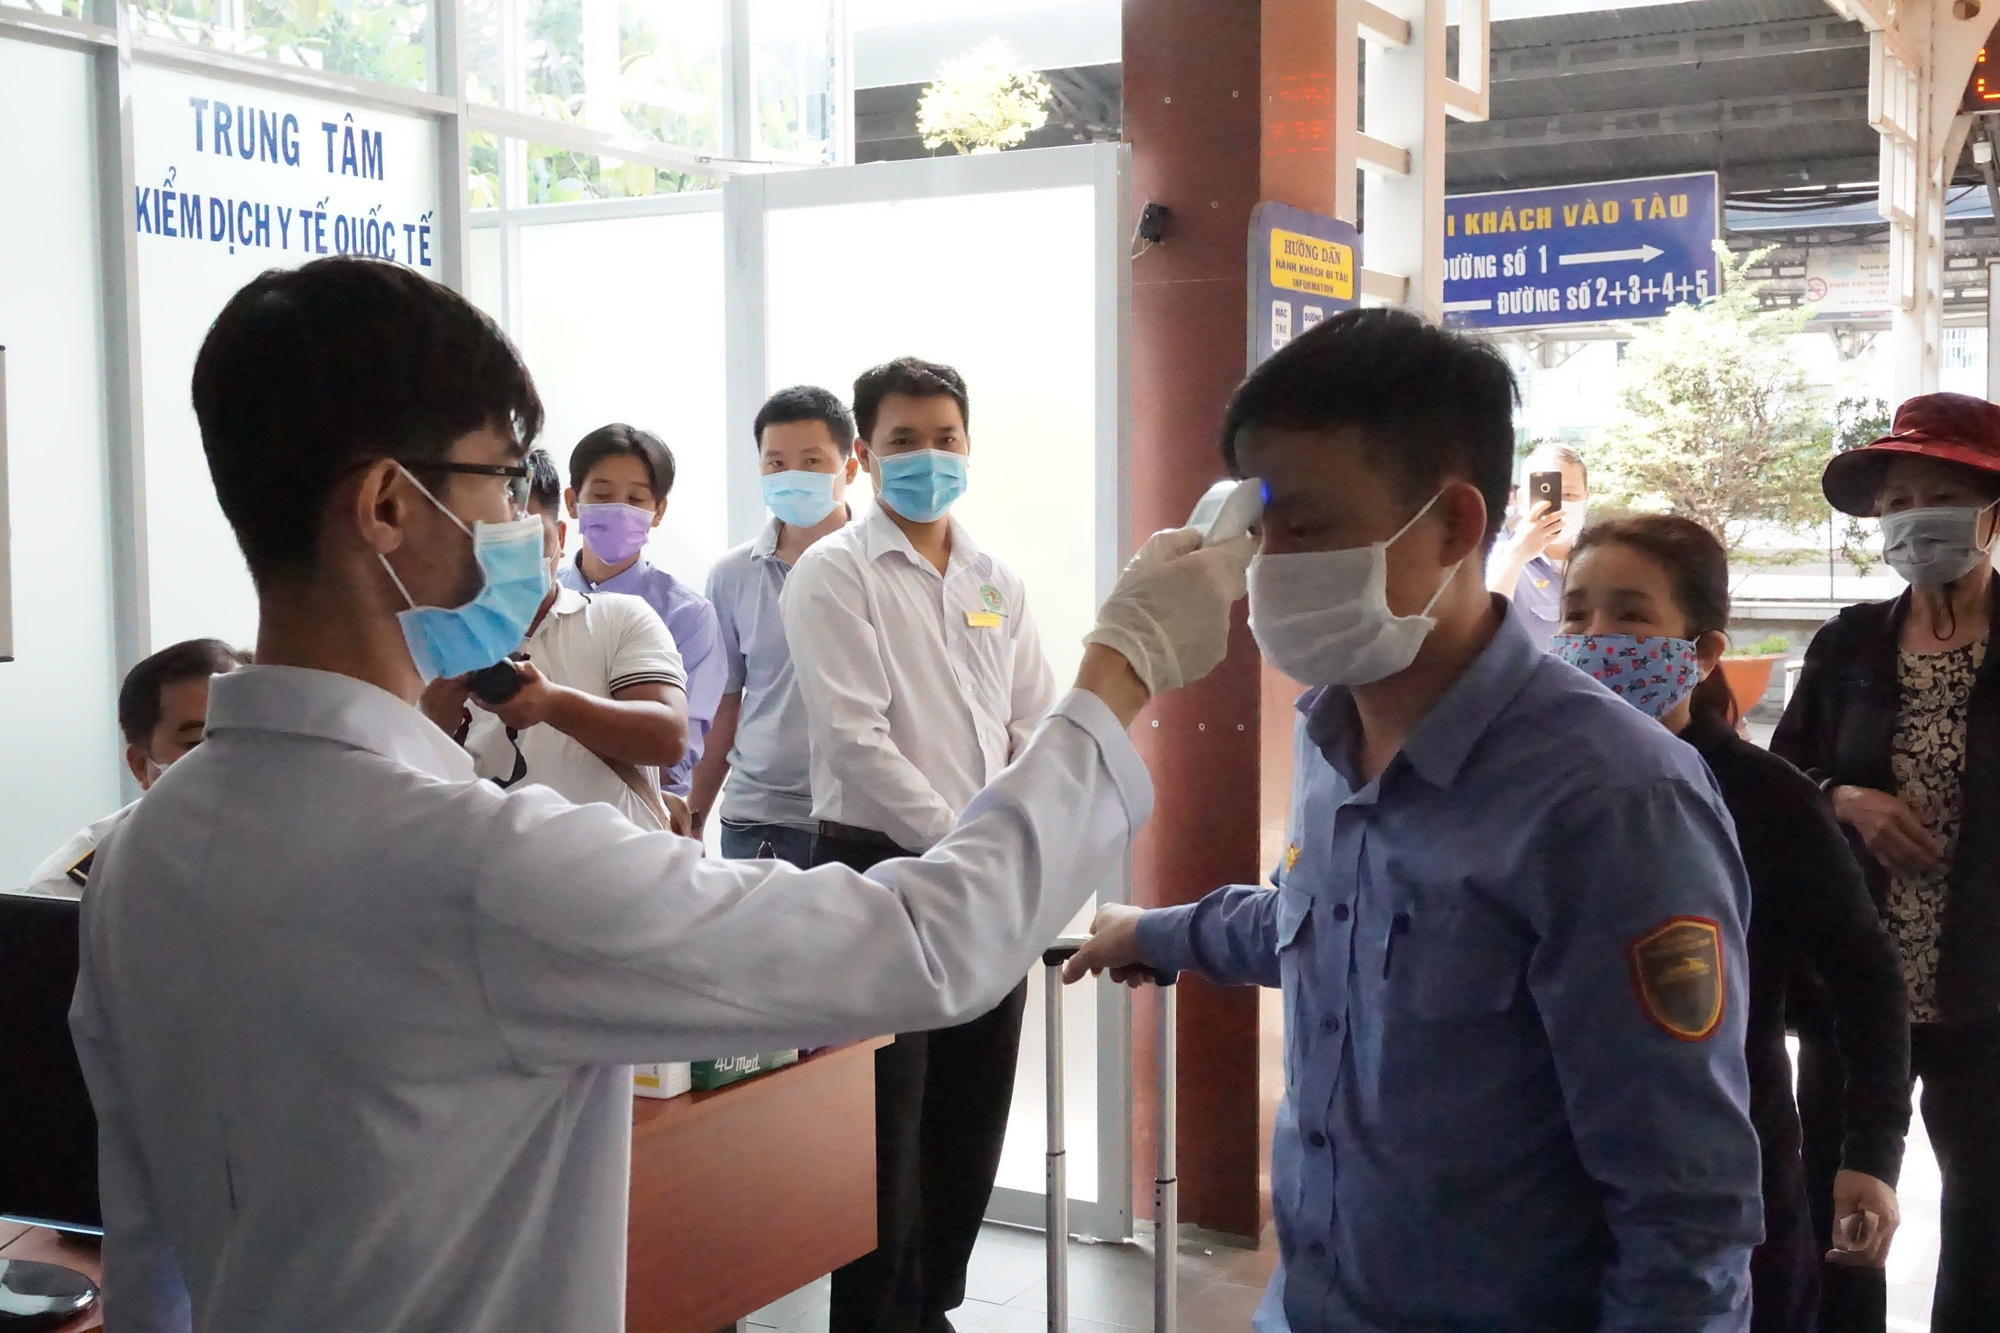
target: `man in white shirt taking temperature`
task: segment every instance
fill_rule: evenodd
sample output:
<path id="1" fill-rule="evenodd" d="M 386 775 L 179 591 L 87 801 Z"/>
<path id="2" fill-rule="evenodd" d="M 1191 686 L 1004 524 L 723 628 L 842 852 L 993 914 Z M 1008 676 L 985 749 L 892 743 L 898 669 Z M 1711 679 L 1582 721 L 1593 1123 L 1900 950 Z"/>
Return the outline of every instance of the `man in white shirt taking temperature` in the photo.
<path id="1" fill-rule="evenodd" d="M 704 860 L 698 844 L 530 784 L 503 794 L 414 706 L 427 680 L 491 666 L 517 646 L 549 587 L 541 521 L 526 513 L 526 454 L 544 415 L 530 376 L 493 322 L 458 294 L 384 260 L 330 258 L 260 276 L 228 302 L 197 355 L 192 396 L 217 494 L 260 596 L 256 664 L 213 681 L 204 744 L 173 766 L 99 852 L 83 909 L 82 963 L 71 1023 L 99 1122 L 106 1325 L 118 1333 L 622 1331 L 632 1084 L 627 1063 L 675 1061 L 950 1026 L 992 1010 L 1123 854 L 1150 810 L 1151 784 L 1124 730 L 1150 694 L 1203 674 L 1221 659 L 1252 543 L 1202 548 L 1187 530 L 1151 539 L 1104 604 L 1098 633 L 1071 693 L 930 854 L 872 870 Z"/>

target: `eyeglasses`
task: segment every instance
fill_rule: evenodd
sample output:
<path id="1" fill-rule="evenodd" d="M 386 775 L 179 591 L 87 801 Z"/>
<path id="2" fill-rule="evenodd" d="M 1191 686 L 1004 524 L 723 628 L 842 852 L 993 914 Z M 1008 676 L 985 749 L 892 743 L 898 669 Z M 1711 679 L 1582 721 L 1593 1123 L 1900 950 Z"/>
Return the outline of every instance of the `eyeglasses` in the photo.
<path id="1" fill-rule="evenodd" d="M 470 475 L 501 477 L 508 480 L 508 494 L 517 511 L 525 508 L 530 497 L 531 471 L 523 464 L 510 465 L 467 463 L 443 461 L 404 462 L 405 467 L 412 470 L 428 470 Z"/>

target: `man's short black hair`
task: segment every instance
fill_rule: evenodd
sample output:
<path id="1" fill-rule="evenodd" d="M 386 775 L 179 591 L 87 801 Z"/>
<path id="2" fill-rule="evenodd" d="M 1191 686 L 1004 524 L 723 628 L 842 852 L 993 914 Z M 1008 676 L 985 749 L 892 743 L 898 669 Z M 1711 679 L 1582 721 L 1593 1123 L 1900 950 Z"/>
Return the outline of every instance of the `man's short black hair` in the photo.
<path id="1" fill-rule="evenodd" d="M 581 494 L 591 470 L 607 458 L 622 455 L 638 458 L 645 467 L 655 502 L 665 499 L 672 490 L 676 475 L 676 462 L 670 448 L 655 434 L 624 423 L 612 423 L 593 430 L 582 438 L 572 450 L 569 461 L 570 487 Z"/>
<path id="2" fill-rule="evenodd" d="M 969 402 L 964 379 L 953 367 L 912 357 L 903 357 L 867 370 L 855 381 L 853 395 L 854 415 L 860 439 L 871 441 L 880 405 L 884 397 L 894 393 L 914 398 L 949 396 L 957 403 L 963 423 L 969 427 Z"/>
<path id="3" fill-rule="evenodd" d="M 534 512 L 545 515 L 559 514 L 562 500 L 563 483 L 552 456 L 545 448 L 537 447 L 529 452 L 523 460 L 529 471 L 529 505 Z"/>
<path id="4" fill-rule="evenodd" d="M 127 743 L 145 746 L 163 715 L 162 693 L 170 685 L 229 672 L 249 663 L 250 655 L 218 639 L 201 638 L 178 642 L 141 660 L 125 675 L 118 697 L 118 721 Z"/>
<path id="5" fill-rule="evenodd" d="M 765 428 L 770 425 L 814 421 L 823 423 L 844 458 L 851 454 L 856 433 L 855 422 L 838 396 L 826 389 L 810 385 L 797 385 L 779 391 L 770 396 L 758 411 L 753 423 L 753 436 L 760 448 Z"/>
<path id="6" fill-rule="evenodd" d="M 1504 520 L 1514 461 L 1512 412 L 1518 397 L 1514 375 L 1498 352 L 1485 343 L 1442 329 L 1402 309 L 1370 308 L 1339 313 L 1298 337 L 1251 372 L 1235 391 L 1225 415 L 1220 446 L 1233 474 L 1242 475 L 1236 449 L 1241 431 L 1252 424 L 1311 431 L 1357 427 L 1369 448 L 1391 469 L 1410 504 L 1422 504 L 1448 479 L 1459 478 L 1475 484 L 1486 500 L 1489 544 Z"/>
<path id="7" fill-rule="evenodd" d="M 508 339 L 488 317 L 457 293 L 393 262 L 339 256 L 265 272 L 232 297 L 208 332 L 193 368 L 192 397 L 217 498 L 256 581 L 307 571 L 314 563 L 324 509 L 334 488 L 355 471 L 384 457 L 412 463 L 442 459 L 457 438 L 486 426 L 507 434 L 525 450 L 542 427 L 543 408 L 528 372 Z"/>

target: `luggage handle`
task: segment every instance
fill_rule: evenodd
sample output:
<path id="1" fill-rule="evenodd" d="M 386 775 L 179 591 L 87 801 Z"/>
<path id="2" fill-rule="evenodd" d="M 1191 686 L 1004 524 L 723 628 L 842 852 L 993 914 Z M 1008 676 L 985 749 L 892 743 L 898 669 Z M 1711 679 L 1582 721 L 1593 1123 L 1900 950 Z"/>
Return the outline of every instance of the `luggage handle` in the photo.
<path id="1" fill-rule="evenodd" d="M 1089 938 L 1085 936 L 1063 936 L 1042 952 L 1042 963 L 1050 969 L 1059 969 L 1078 953 Z M 1162 987 L 1172 987 L 1177 984 L 1178 974 L 1170 973 L 1159 969 L 1143 968 L 1151 985 Z"/>
<path id="2" fill-rule="evenodd" d="M 1068 1211 L 1064 1129 L 1062 967 L 1087 943 L 1087 937 L 1063 936 L 1044 951 L 1046 1032 L 1045 1059 L 1047 1110 L 1045 1169 L 1045 1236 L 1047 1248 L 1047 1327 L 1050 1333 L 1068 1333 L 1067 1267 Z M 1177 974 L 1145 968 L 1150 982 L 1160 988 L 1156 1037 L 1159 1075 L 1154 1192 L 1154 1333 L 1174 1333 L 1177 1322 L 1176 1269 L 1178 1225 L 1178 1184 L 1176 1170 L 1177 1092 Z"/>

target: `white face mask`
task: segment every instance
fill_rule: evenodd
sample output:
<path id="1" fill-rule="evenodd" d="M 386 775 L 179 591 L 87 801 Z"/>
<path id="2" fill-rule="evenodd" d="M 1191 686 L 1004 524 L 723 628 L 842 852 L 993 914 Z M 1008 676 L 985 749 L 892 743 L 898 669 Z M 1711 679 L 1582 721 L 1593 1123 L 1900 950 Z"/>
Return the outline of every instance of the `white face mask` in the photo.
<path id="1" fill-rule="evenodd" d="M 1952 583 L 1972 571 L 1988 548 L 1979 544 L 1977 535 L 1981 519 L 1988 507 L 1934 507 L 1898 511 L 1881 516 L 1880 525 L 1885 562 L 1910 584 L 1936 588 Z"/>
<path id="2" fill-rule="evenodd" d="M 1586 521 L 1588 506 L 1588 500 L 1573 504 L 1565 503 L 1561 528 L 1557 540 L 1564 545 L 1573 545 L 1580 536 Z"/>
<path id="3" fill-rule="evenodd" d="M 1264 658 L 1292 679 L 1308 686 L 1370 684 L 1408 668 L 1436 622 L 1429 613 L 1459 567 L 1449 570 L 1421 614 L 1397 617 L 1389 608 L 1386 597 L 1387 549 L 1429 511 L 1439 496 L 1435 496 L 1387 541 L 1349 549 L 1255 557 L 1249 567 L 1249 624 Z"/>

